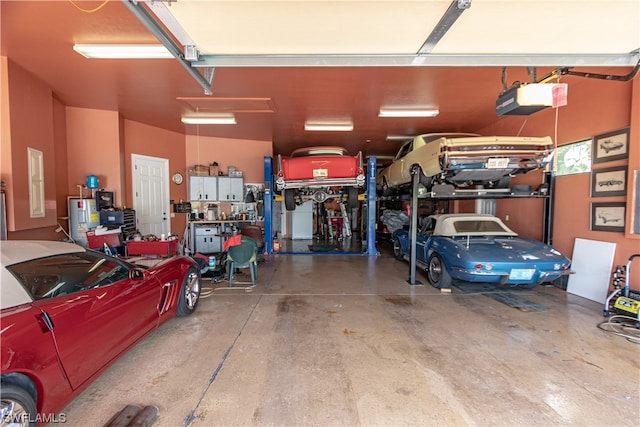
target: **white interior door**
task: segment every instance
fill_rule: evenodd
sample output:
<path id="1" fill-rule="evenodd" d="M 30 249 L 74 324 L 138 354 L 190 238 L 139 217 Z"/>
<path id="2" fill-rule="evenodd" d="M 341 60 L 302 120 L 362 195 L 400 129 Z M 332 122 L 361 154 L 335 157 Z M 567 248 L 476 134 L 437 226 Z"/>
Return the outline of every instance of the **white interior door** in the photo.
<path id="1" fill-rule="evenodd" d="M 169 200 L 169 194 L 168 190 L 169 184 L 168 159 L 132 154 L 133 206 L 136 212 L 137 228 L 143 235 L 153 234 L 159 237 L 163 234 L 170 235 Z"/>

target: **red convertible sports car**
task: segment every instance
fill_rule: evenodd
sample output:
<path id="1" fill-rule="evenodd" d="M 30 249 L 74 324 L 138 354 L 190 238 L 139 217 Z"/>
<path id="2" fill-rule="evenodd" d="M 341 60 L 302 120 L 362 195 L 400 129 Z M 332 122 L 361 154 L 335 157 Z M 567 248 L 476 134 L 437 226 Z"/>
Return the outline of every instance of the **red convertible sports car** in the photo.
<path id="1" fill-rule="evenodd" d="M 55 419 L 59 411 L 85 388 L 117 358 L 161 324 L 174 317 L 189 315 L 195 311 L 200 296 L 201 278 L 196 262 L 185 256 L 139 261 L 148 265 L 135 264 L 69 243 L 49 241 L 3 241 L 0 245 L 0 360 L 1 364 L 0 411 L 2 425 L 28 425 L 45 424 Z"/>
<path id="2" fill-rule="evenodd" d="M 336 197 L 342 197 L 342 190 L 334 191 L 334 187 L 345 187 L 348 207 L 353 208 L 357 206 L 358 187 L 363 187 L 366 179 L 363 168 L 363 162 L 361 152 L 354 156 L 349 155 L 346 149 L 336 146 L 317 146 L 295 149 L 289 157 L 278 156 L 278 173 L 276 179 L 276 188 L 284 194 L 286 210 L 295 210 L 296 198 L 311 198 L 317 202 L 321 202 Z"/>

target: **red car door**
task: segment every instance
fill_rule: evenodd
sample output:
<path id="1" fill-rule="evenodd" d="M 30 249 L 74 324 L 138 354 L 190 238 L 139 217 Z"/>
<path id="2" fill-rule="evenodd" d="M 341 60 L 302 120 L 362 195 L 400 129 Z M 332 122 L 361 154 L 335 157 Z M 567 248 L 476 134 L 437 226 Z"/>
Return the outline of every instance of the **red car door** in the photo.
<path id="1" fill-rule="evenodd" d="M 99 265 L 100 275 L 94 270 L 84 283 L 89 289 L 34 302 L 34 305 L 49 316 L 53 329 L 53 335 L 61 361 L 73 388 L 77 388 L 121 353 L 136 342 L 157 325 L 159 317 L 157 307 L 161 297 L 162 287 L 159 281 L 151 276 L 138 280 L 128 279 L 128 268 L 112 260 L 108 260 Z M 127 277 L 113 282 L 101 279 L 106 271 L 116 271 L 111 277 Z"/>
<path id="2" fill-rule="evenodd" d="M 73 391 L 65 378 L 58 359 L 54 340 L 48 325 L 48 319 L 44 318 L 38 309 L 29 304 L 5 309 L 0 312 L 2 320 L 2 328 L 0 328 L 0 364 L 3 373 L 16 372 L 26 373 L 37 378 L 45 392 L 41 397 L 44 410 L 57 395 L 62 400 Z"/>

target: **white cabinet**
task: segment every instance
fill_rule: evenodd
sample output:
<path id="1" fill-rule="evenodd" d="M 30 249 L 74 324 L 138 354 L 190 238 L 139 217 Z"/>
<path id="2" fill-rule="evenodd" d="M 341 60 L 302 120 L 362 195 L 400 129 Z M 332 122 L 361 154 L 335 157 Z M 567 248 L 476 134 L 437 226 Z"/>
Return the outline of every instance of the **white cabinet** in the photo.
<path id="1" fill-rule="evenodd" d="M 218 176 L 218 201 L 225 202 L 244 202 L 243 191 L 243 178 L 241 177 Z"/>
<path id="2" fill-rule="evenodd" d="M 215 201 L 218 199 L 217 184 L 217 177 L 213 176 L 189 176 L 189 195 L 191 201 Z"/>
<path id="3" fill-rule="evenodd" d="M 195 253 L 204 253 L 206 254 L 222 252 L 222 237 L 220 237 L 220 226 L 212 224 L 190 224 L 192 231 L 192 240 L 193 244 L 191 250 Z"/>

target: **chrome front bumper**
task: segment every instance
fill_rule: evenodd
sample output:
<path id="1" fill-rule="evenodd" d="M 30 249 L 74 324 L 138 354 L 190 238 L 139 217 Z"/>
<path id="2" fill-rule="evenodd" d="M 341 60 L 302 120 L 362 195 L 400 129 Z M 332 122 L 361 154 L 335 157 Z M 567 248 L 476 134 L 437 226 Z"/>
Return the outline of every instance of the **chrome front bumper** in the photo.
<path id="1" fill-rule="evenodd" d="M 285 181 L 282 177 L 278 177 L 275 182 L 277 191 L 281 191 L 287 189 L 312 188 L 323 188 L 337 186 L 361 187 L 364 186 L 366 178 L 364 175 L 359 175 L 355 178 L 329 178 L 321 180 L 313 179 L 305 180 L 291 180 Z"/>

